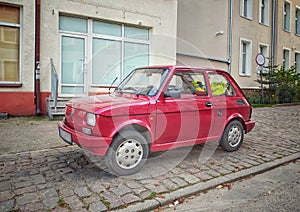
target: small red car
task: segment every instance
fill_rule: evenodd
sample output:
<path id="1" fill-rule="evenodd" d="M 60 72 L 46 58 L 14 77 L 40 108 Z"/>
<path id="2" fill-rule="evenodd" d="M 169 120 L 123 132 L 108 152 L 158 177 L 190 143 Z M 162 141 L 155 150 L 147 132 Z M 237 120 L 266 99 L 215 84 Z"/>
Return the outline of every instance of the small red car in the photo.
<path id="1" fill-rule="evenodd" d="M 60 137 L 69 144 L 75 143 L 80 147 L 96 155 L 105 156 L 105 162 L 113 173 L 119 175 L 128 175 L 137 172 L 144 164 L 150 152 L 160 151 L 212 141 L 218 141 L 225 151 L 235 151 L 241 146 L 244 135 L 252 130 L 255 124 L 251 119 L 252 107 L 237 84 L 227 72 L 221 70 L 171 66 L 156 66 L 154 67 L 144 67 L 133 70 L 111 94 L 93 96 L 73 100 L 67 103 L 64 121 L 58 123 Z"/>

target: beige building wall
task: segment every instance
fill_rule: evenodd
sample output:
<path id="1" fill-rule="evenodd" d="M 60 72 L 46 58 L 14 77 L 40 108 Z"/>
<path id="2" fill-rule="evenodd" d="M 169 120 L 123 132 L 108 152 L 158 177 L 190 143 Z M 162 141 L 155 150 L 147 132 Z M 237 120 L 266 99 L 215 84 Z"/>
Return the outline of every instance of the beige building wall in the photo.
<path id="1" fill-rule="evenodd" d="M 132 25 L 137 26 L 150 27 L 150 65 L 169 64 L 175 64 L 176 56 L 177 2 L 176 0 L 153 0 L 149 1 L 139 0 L 121 0 L 117 1 L 99 0 L 87 0 L 83 1 L 75 0 L 49 0 L 47 1 L 41 1 L 42 17 L 41 24 L 41 89 L 44 91 L 49 91 L 51 82 L 50 77 L 50 58 L 53 58 L 54 64 L 60 77 L 60 48 L 59 18 L 59 14 L 66 14 L 75 15 L 80 17 Z M 88 91 L 94 91 L 91 87 Z"/>
<path id="2" fill-rule="evenodd" d="M 296 35 L 295 26 L 295 16 L 296 8 L 300 8 L 300 0 L 291 0 L 285 1 L 290 3 L 291 7 L 290 22 L 290 31 L 284 30 L 283 28 L 283 24 L 284 4 L 285 0 L 278 0 L 278 14 L 276 22 L 277 22 L 277 35 L 278 35 L 276 44 L 277 44 L 276 52 L 275 65 L 283 66 L 283 49 L 288 49 L 290 53 L 290 57 L 289 61 L 291 67 L 295 64 L 295 53 L 300 53 L 300 35 Z"/>
<path id="3" fill-rule="evenodd" d="M 257 80 L 257 65 L 255 61 L 256 56 L 259 52 L 259 45 L 264 45 L 268 47 L 268 57 L 270 57 L 271 43 L 271 33 L 272 29 L 271 24 L 272 24 L 271 19 L 272 21 L 271 1 L 269 1 L 269 8 L 268 12 L 269 22 L 268 24 L 263 24 L 259 23 L 260 0 L 253 0 L 252 9 L 252 18 L 247 18 L 242 16 L 241 13 L 242 8 L 241 7 L 240 0 L 233 0 L 233 46 L 232 69 L 231 74 L 237 81 L 241 88 L 258 88 L 259 84 L 253 80 Z M 242 50 L 241 43 L 242 40 L 248 41 L 252 47 L 252 51 L 250 56 L 251 65 L 250 63 L 251 71 L 249 75 L 245 75 L 241 74 L 241 68 L 242 64 L 241 53 Z"/>
<path id="4" fill-rule="evenodd" d="M 224 0 L 178 0 L 178 6 L 177 37 L 178 35 L 177 44 L 177 64 L 200 67 L 219 68 L 227 70 L 228 66 L 228 25 L 228 1 Z"/>

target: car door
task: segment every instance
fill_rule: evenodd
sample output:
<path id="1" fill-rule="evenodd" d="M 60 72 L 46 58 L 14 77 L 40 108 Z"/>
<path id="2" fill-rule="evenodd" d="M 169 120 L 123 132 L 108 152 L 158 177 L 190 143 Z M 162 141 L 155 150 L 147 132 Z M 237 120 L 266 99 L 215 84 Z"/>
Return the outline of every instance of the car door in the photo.
<path id="1" fill-rule="evenodd" d="M 212 71 L 208 73 L 209 82 L 211 90 L 211 96 L 212 110 L 213 122 L 212 135 L 219 137 L 220 137 L 223 132 L 227 119 L 235 112 L 237 112 L 237 103 L 236 99 L 235 90 L 228 79 L 220 72 L 220 73 L 216 71 Z"/>
<path id="2" fill-rule="evenodd" d="M 198 143 L 206 140 L 210 133 L 211 125 L 211 111 L 210 100 L 207 93 L 206 84 L 204 73 L 190 70 L 177 70 L 162 95 L 157 102 L 156 107 L 156 116 L 157 118 L 155 136 L 155 143 L 159 144 L 177 142 L 184 142 L 187 144 Z M 196 86 L 187 81 L 185 77 L 190 77 L 190 79 L 199 82 L 203 88 L 202 88 L 201 92 L 196 92 Z"/>

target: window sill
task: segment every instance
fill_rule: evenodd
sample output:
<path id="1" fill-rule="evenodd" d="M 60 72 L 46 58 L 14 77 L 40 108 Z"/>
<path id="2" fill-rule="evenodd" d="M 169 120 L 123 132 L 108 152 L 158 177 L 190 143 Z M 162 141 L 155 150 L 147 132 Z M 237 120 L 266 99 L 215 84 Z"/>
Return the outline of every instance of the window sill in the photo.
<path id="1" fill-rule="evenodd" d="M 0 87 L 14 87 L 19 88 L 17 87 L 22 87 L 23 84 L 21 83 L 1 83 L 0 81 Z"/>
<path id="2" fill-rule="evenodd" d="M 291 33 L 291 31 L 287 29 L 282 29 L 284 32 Z"/>
<path id="3" fill-rule="evenodd" d="M 239 73 L 239 76 L 242 77 L 251 77 L 251 75 L 249 74 L 243 74 Z"/>
<path id="4" fill-rule="evenodd" d="M 265 23 L 259 22 L 260 25 L 267 27 L 269 27 L 269 23 Z"/>
<path id="5" fill-rule="evenodd" d="M 248 17 L 241 15 L 239 16 L 249 21 L 252 21 L 254 19 L 252 17 Z"/>

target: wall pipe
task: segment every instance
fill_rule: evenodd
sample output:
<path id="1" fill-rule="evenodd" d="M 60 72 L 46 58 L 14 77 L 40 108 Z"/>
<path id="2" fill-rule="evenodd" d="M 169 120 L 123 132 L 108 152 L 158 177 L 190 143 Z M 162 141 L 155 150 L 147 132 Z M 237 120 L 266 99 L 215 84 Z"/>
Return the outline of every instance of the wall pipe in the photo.
<path id="1" fill-rule="evenodd" d="M 34 76 L 35 82 L 35 98 L 34 96 L 36 109 L 35 111 L 36 115 L 41 115 L 41 101 L 40 82 L 40 0 L 36 0 L 35 5 L 35 72 Z"/>
<path id="2" fill-rule="evenodd" d="M 276 40 L 276 29 L 277 31 L 276 24 L 276 18 L 277 4 L 277 0 L 272 0 L 272 22 L 271 39 L 271 70 L 273 70 L 276 60 L 275 62 Z"/>
<path id="3" fill-rule="evenodd" d="M 231 75 L 232 63 L 232 45 L 233 29 L 233 1 L 231 0 L 229 2 L 229 36 L 228 53 L 229 54 L 228 61 L 228 71 Z"/>

